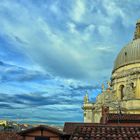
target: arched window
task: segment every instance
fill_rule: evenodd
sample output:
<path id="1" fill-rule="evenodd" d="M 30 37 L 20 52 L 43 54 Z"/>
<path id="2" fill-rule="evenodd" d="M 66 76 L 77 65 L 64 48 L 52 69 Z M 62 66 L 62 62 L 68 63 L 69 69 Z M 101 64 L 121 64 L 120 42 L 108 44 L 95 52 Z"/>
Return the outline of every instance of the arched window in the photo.
<path id="1" fill-rule="evenodd" d="M 133 90 L 134 87 L 134 83 L 133 82 L 130 84 Z"/>
<path id="2" fill-rule="evenodd" d="M 120 95 L 121 101 L 123 99 L 124 95 L 124 85 L 120 85 Z"/>

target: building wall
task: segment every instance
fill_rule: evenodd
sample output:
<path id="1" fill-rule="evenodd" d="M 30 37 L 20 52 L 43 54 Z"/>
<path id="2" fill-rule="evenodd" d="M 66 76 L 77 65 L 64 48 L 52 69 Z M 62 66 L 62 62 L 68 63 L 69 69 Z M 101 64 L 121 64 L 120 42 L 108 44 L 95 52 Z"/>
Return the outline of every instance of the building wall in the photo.
<path id="1" fill-rule="evenodd" d="M 87 123 L 92 123 L 93 121 L 94 116 L 93 111 L 93 104 L 91 103 L 84 103 L 83 109 L 84 111 L 84 122 Z"/>
<path id="2" fill-rule="evenodd" d="M 35 131 L 28 133 L 28 135 L 33 136 L 41 136 L 41 131 Z"/>
<path id="3" fill-rule="evenodd" d="M 43 136 L 50 136 L 57 137 L 57 135 L 48 131 L 43 131 Z"/>
<path id="4" fill-rule="evenodd" d="M 139 98 L 140 98 L 140 75 L 137 79 L 136 86 L 136 97 Z"/>
<path id="5" fill-rule="evenodd" d="M 101 110 L 97 111 L 96 112 L 95 110 L 94 115 L 93 123 L 100 123 L 100 122 L 102 115 Z"/>
<path id="6" fill-rule="evenodd" d="M 5 125 L 6 126 L 7 125 L 7 121 L 5 120 L 0 120 L 0 125 Z"/>
<path id="7" fill-rule="evenodd" d="M 59 135 L 57 135 L 51 132 L 45 130 L 41 132 L 41 130 L 37 130 L 39 131 L 34 131 L 26 134 L 24 138 L 24 140 L 35 140 L 35 137 L 38 136 L 50 137 L 50 140 L 59 140 L 60 139 Z"/>
<path id="8" fill-rule="evenodd" d="M 29 136 L 25 137 L 25 140 L 35 140 L 34 137 L 27 137 Z"/>
<path id="9" fill-rule="evenodd" d="M 116 91 L 117 95 L 120 99 L 120 85 L 124 85 L 125 86 L 127 80 L 132 80 L 132 81 L 136 87 L 135 94 L 135 98 L 140 99 L 140 64 L 138 63 L 134 64 L 131 64 L 121 67 L 113 72 L 112 76 L 113 80 L 112 83 L 114 91 L 115 89 Z"/>
<path id="10" fill-rule="evenodd" d="M 93 114 L 92 110 L 91 109 L 87 109 L 86 111 L 85 109 L 84 122 L 90 122 L 88 123 L 92 122 Z"/>
<path id="11" fill-rule="evenodd" d="M 140 63 L 135 63 L 137 64 L 130 64 L 119 68 L 112 73 L 112 81 L 111 85 L 112 85 L 111 93 L 112 93 L 116 96 L 114 101 L 118 100 L 121 102 L 117 105 L 121 104 L 119 105 L 124 109 L 121 109 L 122 113 L 135 114 L 140 114 L 140 75 Z M 90 122 L 99 123 L 102 115 L 101 111 L 101 107 L 103 103 L 102 100 L 105 100 L 104 95 L 107 95 L 109 92 L 108 92 L 103 95 L 103 93 L 97 96 L 95 106 L 96 109 L 95 110 L 91 109 L 94 108 L 94 105 L 90 103 L 84 104 L 84 122 Z M 118 112 L 117 108 L 111 108 L 111 104 L 113 104 L 113 100 L 110 105 L 109 113 L 116 113 Z M 122 95 L 121 86 L 124 86 L 123 93 L 124 94 L 122 98 Z M 133 84 L 133 88 L 130 89 L 130 84 Z M 107 99 L 110 100 L 114 98 L 114 97 L 110 98 Z M 108 105 L 109 107 L 109 104 Z"/>
<path id="12" fill-rule="evenodd" d="M 126 110 L 125 113 L 130 113 L 139 114 L 140 112 L 140 107 L 139 109 L 140 101 L 140 63 L 135 63 L 137 64 L 131 64 L 118 68 L 120 69 L 115 70 L 113 74 L 112 75 L 112 80 L 113 78 L 112 83 L 113 89 L 118 98 L 121 102 L 122 107 L 127 109 Z M 132 82 L 134 86 L 133 87 L 132 93 L 135 95 L 131 98 L 131 96 L 128 100 L 127 98 L 122 99 L 121 96 L 122 93 L 121 88 L 122 84 L 124 87 L 125 90 L 125 87 L 129 84 L 127 83 L 131 83 Z M 129 91 L 126 91 L 124 90 L 124 94 L 128 94 Z M 130 96 L 132 95 L 131 93 Z"/>
<path id="13" fill-rule="evenodd" d="M 53 138 L 50 139 L 53 140 L 58 140 L 58 137 L 55 138 L 54 136 Z"/>
<path id="14" fill-rule="evenodd" d="M 119 100 L 120 102 L 120 106 L 124 109 L 120 110 L 123 112 L 121 113 L 140 114 L 140 76 L 140 63 L 134 63 L 136 64 L 132 64 L 126 65 L 115 70 L 112 74 L 112 79 L 111 83 L 112 87 L 111 92 L 112 93 L 116 96 L 114 101 Z M 99 96 L 97 96 L 96 101 L 96 103 L 95 103 L 98 108 L 94 109 L 96 110 L 91 109 L 95 106 L 90 103 L 84 104 L 83 108 L 84 110 L 84 122 L 90 122 L 99 123 L 102 115 L 101 112 L 101 108 L 100 101 L 102 100 L 103 94 L 103 93 Z M 118 111 L 117 109 L 113 108 L 110 107 L 110 113 L 117 113 Z M 121 86 L 124 86 L 124 92 L 123 90 L 124 96 L 122 99 Z M 133 84 L 133 88 L 129 90 L 131 82 Z M 97 103 L 99 100 L 99 104 Z M 113 98 L 109 99 L 110 100 Z M 113 103 L 112 101 L 111 103 Z"/>

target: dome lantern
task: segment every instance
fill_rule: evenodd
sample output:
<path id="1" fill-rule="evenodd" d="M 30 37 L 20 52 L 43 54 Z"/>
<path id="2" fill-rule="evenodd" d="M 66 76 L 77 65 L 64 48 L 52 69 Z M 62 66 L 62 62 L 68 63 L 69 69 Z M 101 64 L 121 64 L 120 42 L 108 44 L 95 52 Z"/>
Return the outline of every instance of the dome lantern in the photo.
<path id="1" fill-rule="evenodd" d="M 140 38 L 140 19 L 139 19 L 136 24 L 136 30 L 134 34 L 134 39 L 133 40 Z"/>
<path id="2" fill-rule="evenodd" d="M 117 69 L 126 65 L 137 63 L 140 63 L 140 19 L 139 19 L 136 24 L 136 29 L 134 35 L 133 41 L 132 41 L 129 43 L 124 47 L 122 49 L 118 55 L 114 63 L 114 67 L 113 72 Z"/>

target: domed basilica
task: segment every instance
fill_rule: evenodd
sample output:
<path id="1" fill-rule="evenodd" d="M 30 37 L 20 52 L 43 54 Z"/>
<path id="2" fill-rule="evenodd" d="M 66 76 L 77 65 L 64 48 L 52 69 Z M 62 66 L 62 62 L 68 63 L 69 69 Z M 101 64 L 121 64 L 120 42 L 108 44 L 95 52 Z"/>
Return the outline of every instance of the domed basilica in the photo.
<path id="1" fill-rule="evenodd" d="M 114 67 L 112 72 L 111 81 L 112 82 L 108 82 L 108 86 L 106 89 L 103 84 L 102 87 L 102 93 L 97 96 L 96 101 L 97 102 L 93 103 L 89 102 L 88 96 L 87 93 L 84 99 L 84 103 L 82 108 L 84 111 L 84 122 L 88 122 L 99 123 L 101 119 L 102 115 L 103 108 L 107 108 L 109 113 L 128 114 L 140 114 L 140 19 L 136 24 L 136 30 L 134 34 L 134 40 L 129 43 L 125 46 L 124 46 L 118 55 L 114 63 Z"/>

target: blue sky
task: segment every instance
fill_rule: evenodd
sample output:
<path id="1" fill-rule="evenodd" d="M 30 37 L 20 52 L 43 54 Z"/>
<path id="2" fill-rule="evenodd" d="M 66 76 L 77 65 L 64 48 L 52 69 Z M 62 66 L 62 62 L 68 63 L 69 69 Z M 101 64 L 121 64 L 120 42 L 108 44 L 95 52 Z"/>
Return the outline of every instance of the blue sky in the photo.
<path id="1" fill-rule="evenodd" d="M 81 107 L 83 102 L 83 98 L 87 90 L 90 97 L 90 101 L 95 101 L 96 96 L 101 92 L 101 84 L 107 82 L 110 78 L 113 67 L 113 63 L 118 53 L 122 47 L 133 39 L 136 21 L 140 18 L 140 0 L 133 1 L 131 0 L 1 0 L 0 3 L 0 82 L 0 119 L 9 119 L 27 123 L 44 123 L 61 125 L 66 121 L 83 121 L 83 116 Z"/>

